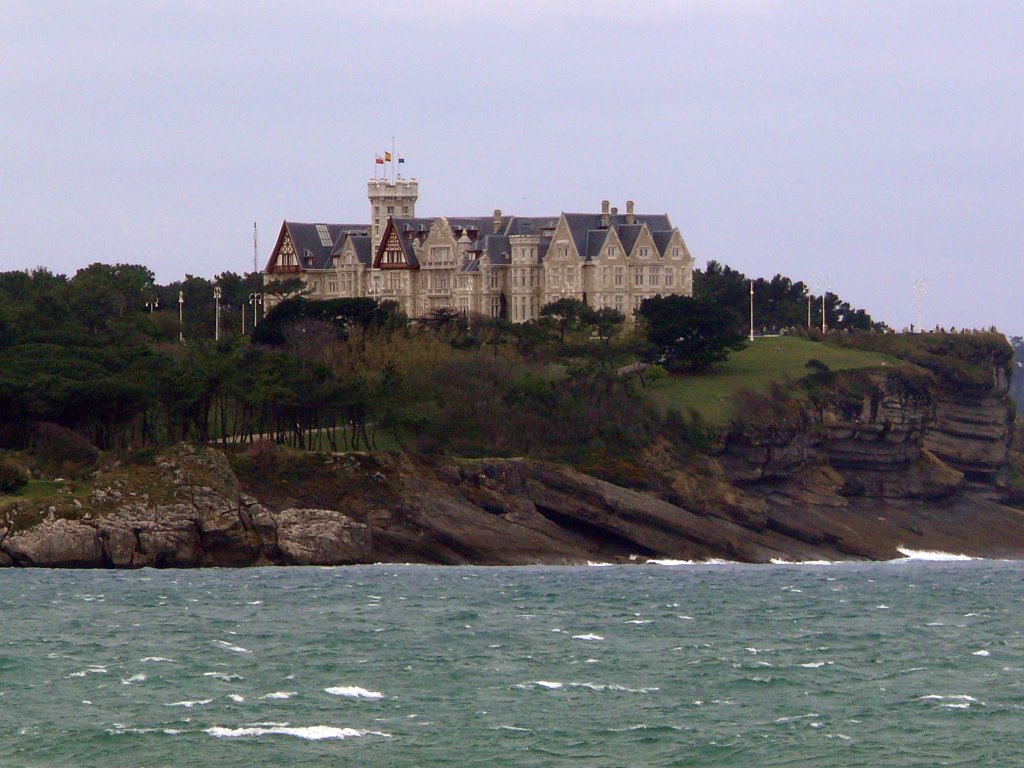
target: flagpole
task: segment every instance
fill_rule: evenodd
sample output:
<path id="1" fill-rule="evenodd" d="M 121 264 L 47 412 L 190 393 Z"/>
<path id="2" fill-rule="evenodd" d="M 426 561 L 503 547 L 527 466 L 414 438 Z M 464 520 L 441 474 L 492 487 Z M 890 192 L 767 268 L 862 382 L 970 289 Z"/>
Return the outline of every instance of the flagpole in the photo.
<path id="1" fill-rule="evenodd" d="M 396 180 L 396 174 L 395 170 L 397 166 L 397 161 L 395 151 L 395 145 L 394 136 L 392 136 L 392 151 L 391 155 L 392 161 L 392 184 L 394 184 Z"/>
<path id="2" fill-rule="evenodd" d="M 254 220 L 254 234 L 253 238 L 254 246 L 254 273 L 258 272 L 258 255 L 257 224 Z"/>

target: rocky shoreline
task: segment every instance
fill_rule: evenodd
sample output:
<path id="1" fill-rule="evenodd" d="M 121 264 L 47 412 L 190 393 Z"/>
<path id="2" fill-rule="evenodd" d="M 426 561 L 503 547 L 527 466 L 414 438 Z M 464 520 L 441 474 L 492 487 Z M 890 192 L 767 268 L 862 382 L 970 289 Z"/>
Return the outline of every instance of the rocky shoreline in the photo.
<path id="1" fill-rule="evenodd" d="M 34 511 L 26 506 L 0 523 L 0 566 L 129 568 L 275 565 L 334 565 L 383 562 L 502 565 L 719 559 L 752 562 L 899 558 L 901 547 L 986 557 L 1024 558 L 1024 513 L 1007 491 L 1012 420 L 1004 369 L 994 367 L 992 386 L 973 392 L 921 386 L 897 371 L 875 371 L 834 405 L 803 411 L 798 422 L 733 432 L 709 453 L 692 455 L 684 462 L 665 440 L 649 449 L 644 460 L 656 482 L 643 491 L 625 488 L 568 467 L 527 459 L 470 459 L 390 453 L 288 454 L 261 465 L 257 450 L 242 460 L 208 446 L 181 443 L 143 464 L 113 464 L 95 473 L 87 501 L 74 499 Z"/>

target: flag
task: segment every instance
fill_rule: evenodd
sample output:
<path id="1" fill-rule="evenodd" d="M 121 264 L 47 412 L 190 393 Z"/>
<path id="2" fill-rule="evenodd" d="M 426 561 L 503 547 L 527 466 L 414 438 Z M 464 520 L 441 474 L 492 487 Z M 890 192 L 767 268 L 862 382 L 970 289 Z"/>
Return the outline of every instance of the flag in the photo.
<path id="1" fill-rule="evenodd" d="M 386 151 L 384 154 L 384 160 L 388 162 L 392 162 L 392 156 L 390 152 Z"/>
<path id="2" fill-rule="evenodd" d="M 375 164 L 384 164 L 384 160 L 381 156 L 377 155 L 375 158 Z"/>
<path id="3" fill-rule="evenodd" d="M 405 161 L 405 159 L 404 158 L 400 156 L 397 161 L 399 164 L 403 164 Z"/>

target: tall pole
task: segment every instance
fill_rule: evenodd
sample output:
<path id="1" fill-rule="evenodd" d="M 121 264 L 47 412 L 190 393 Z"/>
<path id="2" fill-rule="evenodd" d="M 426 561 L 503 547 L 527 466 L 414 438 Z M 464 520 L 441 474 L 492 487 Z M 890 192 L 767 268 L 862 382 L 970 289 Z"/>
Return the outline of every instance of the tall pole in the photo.
<path id="1" fill-rule="evenodd" d="M 822 327 L 821 329 L 823 334 L 826 333 L 826 302 L 827 288 L 823 290 L 822 299 Z"/>
<path id="2" fill-rule="evenodd" d="M 750 322 L 749 339 L 752 343 L 754 339 L 754 282 L 751 278 L 750 283 Z"/>
<path id="3" fill-rule="evenodd" d="M 810 291 L 808 291 L 807 300 L 807 327 L 809 331 L 811 328 L 812 296 Z"/>
<path id="4" fill-rule="evenodd" d="M 183 306 L 184 302 L 183 291 L 179 290 L 178 304 L 179 306 L 179 341 L 183 343 L 184 342 L 183 333 Z"/>
<path id="5" fill-rule="evenodd" d="M 220 303 L 222 295 L 221 288 L 218 286 L 214 288 L 215 308 L 215 341 L 219 341 L 220 313 Z"/>

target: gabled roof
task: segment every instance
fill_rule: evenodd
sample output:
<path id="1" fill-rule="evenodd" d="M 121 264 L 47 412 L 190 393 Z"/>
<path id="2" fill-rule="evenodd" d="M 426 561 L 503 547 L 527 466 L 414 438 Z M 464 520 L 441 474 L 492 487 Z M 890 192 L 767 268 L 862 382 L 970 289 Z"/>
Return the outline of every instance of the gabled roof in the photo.
<path id="1" fill-rule="evenodd" d="M 377 252 L 373 254 L 372 267 L 381 268 L 381 257 L 393 231 L 398 234 L 398 241 L 402 249 L 406 264 L 409 268 L 418 269 L 419 265 L 414 246 L 414 236 L 421 233 L 426 235 L 434 219 L 420 218 L 389 218 L 380 239 Z"/>
<path id="2" fill-rule="evenodd" d="M 662 256 L 666 256 L 667 249 L 673 235 L 673 231 L 657 231 L 652 233 L 655 244 L 659 252 Z"/>
<path id="3" fill-rule="evenodd" d="M 616 227 L 616 230 L 624 250 L 627 255 L 632 253 L 635 243 L 643 229 L 643 224 L 623 224 Z"/>
<path id="4" fill-rule="evenodd" d="M 348 243 L 351 243 L 354 250 L 357 261 L 367 267 L 372 266 L 373 259 L 371 237 L 365 234 L 360 234 L 348 233 L 341 236 L 331 255 L 336 256 L 342 252 Z"/>
<path id="5" fill-rule="evenodd" d="M 583 254 L 585 260 L 590 261 L 597 258 L 608 239 L 610 230 L 590 230 L 587 235 L 587 244 L 585 252 Z"/>
<path id="6" fill-rule="evenodd" d="M 281 245 L 284 232 L 286 231 L 292 242 L 300 268 L 304 270 L 319 270 L 329 268 L 336 244 L 341 240 L 344 234 L 358 232 L 365 233 L 368 229 L 367 225 L 353 224 L 326 224 L 293 222 L 285 221 L 282 227 L 282 233 L 274 250 L 273 261 Z M 331 242 L 326 246 L 317 227 L 325 227 Z M 312 263 L 307 263 L 307 259 L 312 259 Z"/>

